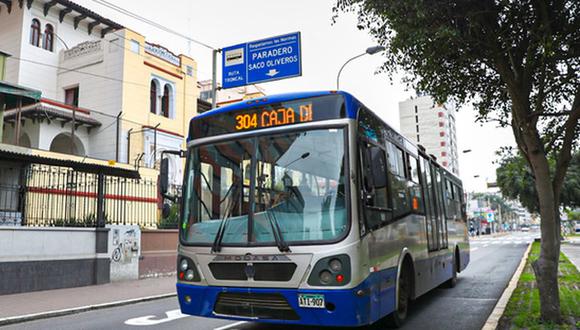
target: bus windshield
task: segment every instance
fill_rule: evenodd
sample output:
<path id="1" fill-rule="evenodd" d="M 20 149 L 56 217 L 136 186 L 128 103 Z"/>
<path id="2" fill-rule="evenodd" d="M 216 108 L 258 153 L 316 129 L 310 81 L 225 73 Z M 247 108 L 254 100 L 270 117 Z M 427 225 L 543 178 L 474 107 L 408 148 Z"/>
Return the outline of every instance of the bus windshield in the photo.
<path id="1" fill-rule="evenodd" d="M 256 245 L 274 245 L 276 232 L 288 244 L 336 241 L 346 236 L 349 228 L 346 205 L 345 152 L 345 128 L 327 128 L 281 134 L 266 135 L 202 145 L 190 149 L 185 181 L 181 231 L 182 243 L 193 245 L 209 245 L 213 243 L 219 228 L 223 225 L 222 246 Z"/>

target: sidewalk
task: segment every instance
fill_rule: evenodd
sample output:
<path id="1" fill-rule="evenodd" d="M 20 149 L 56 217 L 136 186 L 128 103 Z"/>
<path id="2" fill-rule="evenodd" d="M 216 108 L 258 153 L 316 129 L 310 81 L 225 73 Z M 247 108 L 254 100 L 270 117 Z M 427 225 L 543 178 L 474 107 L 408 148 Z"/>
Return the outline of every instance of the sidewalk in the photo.
<path id="1" fill-rule="evenodd" d="M 175 285 L 177 279 L 173 276 L 112 283 L 101 285 L 41 291 L 9 295 L 0 295 L 0 325 L 45 317 L 68 314 L 100 308 L 174 296 L 176 292 Z"/>

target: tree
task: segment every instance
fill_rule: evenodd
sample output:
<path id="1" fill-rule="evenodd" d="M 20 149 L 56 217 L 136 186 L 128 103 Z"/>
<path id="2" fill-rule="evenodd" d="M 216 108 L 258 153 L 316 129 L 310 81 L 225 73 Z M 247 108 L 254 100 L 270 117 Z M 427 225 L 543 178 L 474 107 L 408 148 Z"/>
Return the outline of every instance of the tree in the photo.
<path id="1" fill-rule="evenodd" d="M 496 171 L 497 183 L 503 195 L 511 199 L 517 199 L 531 213 L 540 213 L 537 191 L 534 184 L 534 177 L 531 169 L 522 155 L 519 153 L 515 155 L 509 151 L 503 154 Z M 560 206 L 572 208 L 580 207 L 580 152 L 573 155 L 560 195 Z M 556 162 L 553 158 L 549 158 L 550 171 L 553 172 Z"/>
<path id="2" fill-rule="evenodd" d="M 533 265 L 540 294 L 541 316 L 545 321 L 561 322 L 557 272 L 560 246 L 559 233 L 559 215 L 560 195 L 572 152 L 578 145 L 580 109 L 580 3 L 576 0 L 337 0 L 333 10 L 337 16 L 340 12 L 354 12 L 358 17 L 358 28 L 369 32 L 379 43 L 387 48 L 381 70 L 391 74 L 399 70 L 406 72 L 405 81 L 420 91 L 433 95 L 438 102 L 452 101 L 458 104 L 473 103 L 480 120 L 497 121 L 504 126 L 511 126 L 518 148 L 532 171 L 539 202 L 542 241 L 540 256 Z M 548 156 L 556 160 L 554 170 L 550 171 Z"/>

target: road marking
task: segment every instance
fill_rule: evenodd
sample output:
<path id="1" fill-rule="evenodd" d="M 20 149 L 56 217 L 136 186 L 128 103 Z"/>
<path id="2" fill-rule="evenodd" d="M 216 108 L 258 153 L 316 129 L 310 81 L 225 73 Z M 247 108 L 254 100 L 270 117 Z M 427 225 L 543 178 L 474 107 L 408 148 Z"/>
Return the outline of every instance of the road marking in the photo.
<path id="1" fill-rule="evenodd" d="M 479 249 L 478 247 L 474 247 L 476 248 L 473 248 L 472 247 L 471 252 L 473 252 Z"/>
<path id="2" fill-rule="evenodd" d="M 482 247 L 486 248 L 485 247 L 489 246 L 489 244 L 486 244 Z"/>
<path id="3" fill-rule="evenodd" d="M 216 328 L 213 329 L 215 330 L 224 330 L 232 328 L 237 326 L 240 325 L 247 323 L 246 321 L 242 321 L 238 322 L 224 326 Z"/>
<path id="4" fill-rule="evenodd" d="M 175 320 L 189 316 L 181 313 L 180 308 L 175 310 L 171 310 L 164 313 L 168 317 L 160 319 L 153 319 L 157 316 L 151 315 L 130 319 L 124 322 L 126 325 L 137 326 L 146 326 L 157 325 L 163 323 L 169 322 Z"/>

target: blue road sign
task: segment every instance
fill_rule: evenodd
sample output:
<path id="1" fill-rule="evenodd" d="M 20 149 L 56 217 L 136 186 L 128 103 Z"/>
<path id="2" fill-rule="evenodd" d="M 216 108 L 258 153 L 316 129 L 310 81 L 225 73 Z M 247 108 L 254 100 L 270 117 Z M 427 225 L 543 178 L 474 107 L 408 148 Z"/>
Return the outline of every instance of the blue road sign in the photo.
<path id="1" fill-rule="evenodd" d="M 301 75 L 301 43 L 300 32 L 293 33 L 236 45 L 228 47 L 222 49 L 222 88 L 229 88 L 251 84 L 299 76 Z"/>

